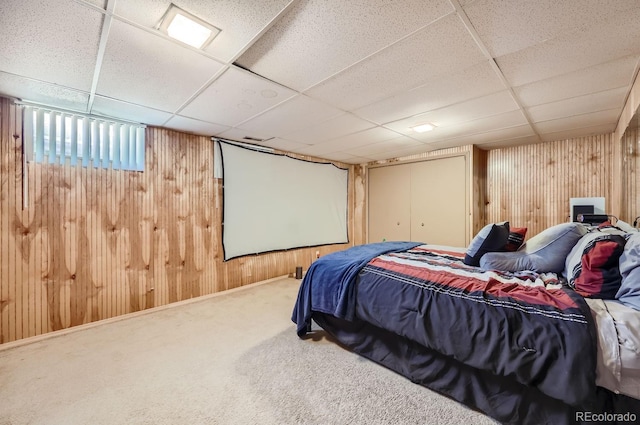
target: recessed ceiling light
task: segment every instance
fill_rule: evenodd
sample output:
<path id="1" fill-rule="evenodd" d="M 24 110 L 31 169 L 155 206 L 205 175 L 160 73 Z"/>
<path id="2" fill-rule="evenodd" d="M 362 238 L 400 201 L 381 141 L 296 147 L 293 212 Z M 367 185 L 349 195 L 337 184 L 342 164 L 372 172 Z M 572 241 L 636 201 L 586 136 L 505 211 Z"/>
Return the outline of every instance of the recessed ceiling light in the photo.
<path id="1" fill-rule="evenodd" d="M 219 34 L 221 30 L 183 10 L 172 4 L 163 17 L 158 27 L 158 29 L 173 38 L 198 49 L 204 48 Z"/>
<path id="2" fill-rule="evenodd" d="M 430 131 L 434 129 L 436 127 L 432 124 L 426 123 L 427 124 L 423 124 L 412 127 L 412 129 L 416 132 L 421 133 Z"/>

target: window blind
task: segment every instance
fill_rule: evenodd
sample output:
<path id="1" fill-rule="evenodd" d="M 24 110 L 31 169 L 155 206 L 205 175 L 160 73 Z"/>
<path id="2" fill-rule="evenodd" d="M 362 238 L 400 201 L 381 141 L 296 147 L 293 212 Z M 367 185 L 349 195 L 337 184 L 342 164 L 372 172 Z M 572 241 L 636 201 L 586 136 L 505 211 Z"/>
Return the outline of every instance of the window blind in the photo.
<path id="1" fill-rule="evenodd" d="M 123 170 L 144 171 L 145 155 L 145 125 L 120 122 L 99 117 L 28 105 L 24 105 L 24 138 L 26 159 L 31 162 Z"/>

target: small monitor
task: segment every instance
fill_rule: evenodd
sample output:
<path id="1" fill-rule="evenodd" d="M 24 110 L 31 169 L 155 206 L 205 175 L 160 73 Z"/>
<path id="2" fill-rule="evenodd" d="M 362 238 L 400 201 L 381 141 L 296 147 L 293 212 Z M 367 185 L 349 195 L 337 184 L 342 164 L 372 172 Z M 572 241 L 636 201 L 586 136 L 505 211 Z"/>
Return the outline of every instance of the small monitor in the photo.
<path id="1" fill-rule="evenodd" d="M 594 206 L 592 205 L 574 205 L 572 213 L 572 221 L 580 221 L 578 216 L 585 214 L 590 214 L 588 215 L 594 214 Z"/>
<path id="2" fill-rule="evenodd" d="M 578 216 L 583 214 L 586 215 L 606 215 L 605 208 L 605 197 L 590 197 L 588 198 L 570 198 L 570 216 L 572 221 L 579 221 Z"/>

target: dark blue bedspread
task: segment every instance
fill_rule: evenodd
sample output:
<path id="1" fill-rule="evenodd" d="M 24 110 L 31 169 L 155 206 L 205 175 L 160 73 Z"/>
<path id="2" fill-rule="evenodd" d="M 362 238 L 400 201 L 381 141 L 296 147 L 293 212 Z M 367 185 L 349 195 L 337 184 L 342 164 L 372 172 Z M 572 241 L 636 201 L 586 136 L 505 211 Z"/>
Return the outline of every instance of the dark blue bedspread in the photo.
<path id="1" fill-rule="evenodd" d="M 336 317 L 348 320 L 353 320 L 355 311 L 354 294 L 355 287 L 354 282 L 361 269 L 376 256 L 388 253 L 405 251 L 422 244 L 421 242 L 383 242 L 356 246 L 321 257 L 310 266 L 302 282 L 292 316 L 292 320 L 297 324 L 297 334 L 301 337 L 310 330 L 310 326 L 312 310 L 330 314 Z M 315 286 L 311 285 L 312 280 L 316 282 Z"/>

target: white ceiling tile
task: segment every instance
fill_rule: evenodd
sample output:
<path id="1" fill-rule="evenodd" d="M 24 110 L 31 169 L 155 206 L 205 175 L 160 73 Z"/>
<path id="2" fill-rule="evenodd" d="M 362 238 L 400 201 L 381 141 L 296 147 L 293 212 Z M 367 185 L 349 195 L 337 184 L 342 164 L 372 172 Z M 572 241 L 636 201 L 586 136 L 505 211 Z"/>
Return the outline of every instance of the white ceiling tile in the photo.
<path id="1" fill-rule="evenodd" d="M 333 117 L 344 114 L 344 112 L 338 109 L 304 95 L 299 94 L 283 103 L 282 103 L 260 115 L 249 120 L 239 125 L 238 128 L 248 130 L 262 136 L 262 138 L 269 137 L 278 137 L 325 121 Z"/>
<path id="2" fill-rule="evenodd" d="M 249 143 L 254 143 L 257 141 L 261 140 L 265 141 L 274 138 L 271 136 L 265 137 L 260 134 L 236 128 L 232 128 L 226 127 L 227 129 L 223 131 L 216 134 L 219 137 L 225 138 L 230 140 L 243 141 Z"/>
<path id="3" fill-rule="evenodd" d="M 290 0 L 218 0 L 214 2 L 209 0 L 184 0 L 175 3 L 183 9 L 222 30 L 219 34 L 205 50 L 217 58 L 228 62 L 239 52 L 286 7 Z M 122 1 L 116 3 L 115 13 L 148 28 L 154 28 L 158 24 L 171 3 L 171 0 L 148 0 Z"/>
<path id="4" fill-rule="evenodd" d="M 492 117 L 501 114 L 513 111 L 519 112 L 517 105 L 508 91 L 504 90 L 503 91 L 463 102 L 400 120 L 385 124 L 385 127 L 392 129 L 400 133 L 415 137 L 421 140 L 432 135 L 437 133 L 442 134 L 456 128 L 461 124 L 472 122 L 483 118 Z M 415 133 L 411 127 L 427 123 L 433 124 L 437 127 L 434 131 L 427 133 Z M 524 119 L 523 114 L 512 114 L 512 116 Z"/>
<path id="5" fill-rule="evenodd" d="M 77 0 L 75 1 L 82 2 L 83 2 L 90 5 L 96 6 L 102 9 L 106 9 L 107 1 L 109 0 Z"/>
<path id="6" fill-rule="evenodd" d="M 202 120 L 230 126 L 234 126 L 294 96 L 297 92 L 245 71 L 232 67 L 218 78 L 197 97 L 188 104 L 180 113 L 181 115 Z"/>
<path id="7" fill-rule="evenodd" d="M 421 114 L 412 118 L 416 124 L 425 123 L 435 124 L 438 128 L 454 126 L 458 124 L 517 110 L 518 106 L 510 93 L 507 90 L 470 100 L 435 110 Z"/>
<path id="8" fill-rule="evenodd" d="M 61 86 L 18 76 L 11 74 L 0 72 L 0 95 L 7 97 L 12 97 L 27 101 L 39 103 L 50 106 L 82 112 L 87 112 L 89 93 L 71 89 Z"/>
<path id="9" fill-rule="evenodd" d="M 616 89 L 608 90 L 536 106 L 528 109 L 528 112 L 533 122 L 547 121 L 571 116 L 585 114 L 594 111 L 600 111 L 613 109 L 617 108 L 621 111 L 625 101 L 627 92 L 627 87 L 622 87 Z"/>
<path id="10" fill-rule="evenodd" d="M 361 131 L 320 143 L 316 146 L 322 145 L 322 148 L 315 148 L 321 150 L 322 152 L 339 151 L 343 151 L 383 141 L 394 139 L 401 137 L 399 134 L 388 129 L 380 127 L 376 127 Z"/>
<path id="11" fill-rule="evenodd" d="M 382 155 L 400 150 L 420 147 L 424 148 L 424 144 L 408 137 L 404 136 L 398 136 L 396 138 L 379 142 L 373 143 L 358 147 L 346 149 L 344 152 L 352 155 L 371 158 L 374 156 Z"/>
<path id="12" fill-rule="evenodd" d="M 93 107 L 91 113 L 138 122 L 150 125 L 161 126 L 172 116 L 172 114 L 146 107 L 99 96 L 96 96 L 93 103 Z"/>
<path id="13" fill-rule="evenodd" d="M 588 94 L 593 92 L 612 89 L 624 86 L 628 88 L 632 82 L 638 57 L 637 55 L 631 55 L 622 58 L 554 77 L 517 87 L 514 90 L 522 104 L 526 107 L 533 106 Z"/>
<path id="14" fill-rule="evenodd" d="M 174 112 L 212 77 L 222 68 L 221 64 L 192 50 L 130 25 L 114 20 L 110 32 L 97 88 L 97 93 L 106 97 L 116 98 L 157 109 Z"/>
<path id="15" fill-rule="evenodd" d="M 321 158 L 332 161 L 341 162 L 349 164 L 361 164 L 366 163 L 371 161 L 371 158 L 366 158 L 354 156 L 343 152 L 335 152 L 327 154 Z"/>
<path id="16" fill-rule="evenodd" d="M 326 81 L 305 92 L 311 96 L 347 110 L 355 109 L 424 84 L 431 78 L 457 72 L 478 63 L 485 62 L 486 58 L 465 28 L 457 15 L 453 14 L 446 17 L 392 46 L 377 53 Z"/>
<path id="17" fill-rule="evenodd" d="M 447 0 L 437 0 L 426 2 L 422 0 L 404 0 L 402 6 L 383 0 L 355 0 L 346 2 L 339 0 L 300 1 L 295 6 L 245 53 L 236 61 L 241 65 L 263 76 L 298 90 L 302 90 L 315 84 L 437 19 L 453 11 L 453 7 Z"/>
<path id="18" fill-rule="evenodd" d="M 282 138 L 312 145 L 320 143 L 363 130 L 374 127 L 374 124 L 361 119 L 351 114 L 345 114 L 332 118 L 323 122 L 295 132 L 283 135 Z"/>
<path id="19" fill-rule="evenodd" d="M 476 133 L 470 132 L 461 133 L 458 137 L 452 138 L 434 143 L 440 149 L 445 147 L 460 146 L 472 144 L 480 144 L 478 145 L 509 139 L 518 139 L 524 137 L 529 137 L 533 140 L 537 140 L 532 128 L 528 124 L 504 128 L 492 127 L 489 130 Z"/>
<path id="20" fill-rule="evenodd" d="M 195 134 L 209 136 L 217 136 L 227 130 L 227 126 L 202 121 L 180 116 L 174 116 L 164 125 L 169 128 Z"/>
<path id="21" fill-rule="evenodd" d="M 278 138 L 274 138 L 269 140 L 262 143 L 261 144 L 265 146 L 271 147 L 282 151 L 296 153 L 301 152 L 303 149 L 308 147 L 309 145 L 296 142 L 288 140 Z"/>
<path id="22" fill-rule="evenodd" d="M 23 76 L 88 92 L 91 88 L 103 18 L 104 14 L 71 0 L 60 0 L 55 2 L 55 7 L 47 2 L 16 0 L 1 0 L 0 5 L 0 71 Z"/>
<path id="23" fill-rule="evenodd" d="M 381 127 L 372 128 L 354 133 L 334 139 L 325 143 L 336 143 L 337 145 L 342 144 L 342 146 L 356 147 L 369 144 L 395 139 L 403 136 L 391 130 Z"/>
<path id="24" fill-rule="evenodd" d="M 534 127 L 541 135 L 561 132 L 567 130 L 573 130 L 596 126 L 611 126 L 614 130 L 620 114 L 620 108 L 613 109 L 557 119 L 534 123 Z"/>
<path id="25" fill-rule="evenodd" d="M 519 0 L 511 3 L 500 0 L 406 0 L 401 7 L 386 0 L 263 0 L 181 0 L 175 4 L 223 29 L 220 35 L 204 53 L 171 40 L 154 29 L 172 0 L 60 0 L 48 3 L 41 0 L 0 0 L 0 94 L 58 107 L 94 113 L 192 133 L 242 140 L 246 137 L 265 140 L 261 144 L 288 151 L 357 162 L 409 155 L 444 147 L 475 143 L 488 148 L 612 132 L 640 63 L 640 3 L 636 0 Z M 463 6 L 482 42 L 493 52 L 506 80 L 501 79 L 493 63 L 485 57 L 454 10 L 456 2 Z M 407 128 L 424 120 L 439 125 L 433 132 L 418 135 Z M 106 4 L 115 7 L 105 39 L 101 41 Z M 228 63 L 246 49 L 238 62 L 267 78 Z M 274 89 L 277 98 L 262 97 L 261 91 Z M 531 127 L 527 117 L 538 123 Z"/>
<path id="26" fill-rule="evenodd" d="M 479 143 L 478 146 L 482 149 L 497 149 L 506 147 L 510 147 L 522 145 L 533 144 L 540 143 L 540 139 L 536 136 L 524 136 L 518 137 L 505 139 L 494 141 Z M 446 147 L 451 147 L 449 146 L 443 146 Z"/>
<path id="27" fill-rule="evenodd" d="M 432 146 L 428 144 L 422 144 L 413 146 L 404 148 L 389 152 L 383 155 L 371 154 L 372 159 L 379 160 L 387 159 L 400 158 L 416 155 L 432 151 L 436 149 Z"/>
<path id="28" fill-rule="evenodd" d="M 468 121 L 445 127 L 438 127 L 432 131 L 423 133 L 417 133 L 411 130 L 406 134 L 415 139 L 426 143 L 430 143 L 442 141 L 449 139 L 462 137 L 466 135 L 474 135 L 500 129 L 506 129 L 524 126 L 529 127 L 530 134 L 534 133 L 520 110 L 516 110 L 508 112 Z"/>
<path id="29" fill-rule="evenodd" d="M 433 78 L 423 85 L 408 91 L 403 92 L 383 100 L 355 110 L 355 114 L 369 120 L 382 124 L 419 114 L 428 111 L 502 90 L 505 87 L 487 60 L 471 67 L 445 75 Z"/>
<path id="30" fill-rule="evenodd" d="M 541 134 L 541 139 L 547 142 L 563 140 L 603 134 L 612 133 L 615 129 L 615 124 L 602 124 L 598 125 L 588 126 L 572 129 L 568 129 L 555 132 L 545 133 Z"/>
<path id="31" fill-rule="evenodd" d="M 519 51 L 497 58 L 497 63 L 507 79 L 513 86 L 518 86 L 571 72 L 634 54 L 640 52 L 640 7 L 629 11 L 609 22 L 601 22 L 598 26 L 590 27 L 582 27 L 578 30 L 571 32 Z M 608 30 L 603 32 L 599 25 L 604 26 Z"/>
<path id="32" fill-rule="evenodd" d="M 464 8 L 471 22 L 493 57 L 505 55 L 557 37 L 561 34 L 573 31 L 585 27 L 595 27 L 604 19 L 616 19 L 630 10 L 639 8 L 637 0 L 591 0 L 569 1 L 545 0 L 525 0 L 512 2 L 501 0 L 478 0 Z"/>

